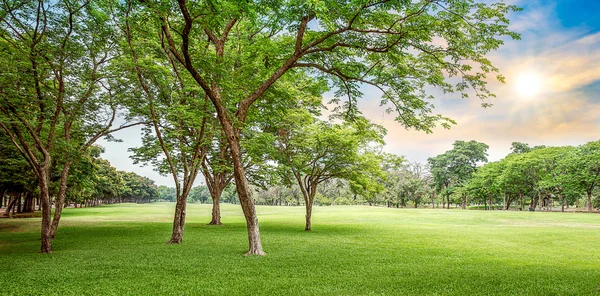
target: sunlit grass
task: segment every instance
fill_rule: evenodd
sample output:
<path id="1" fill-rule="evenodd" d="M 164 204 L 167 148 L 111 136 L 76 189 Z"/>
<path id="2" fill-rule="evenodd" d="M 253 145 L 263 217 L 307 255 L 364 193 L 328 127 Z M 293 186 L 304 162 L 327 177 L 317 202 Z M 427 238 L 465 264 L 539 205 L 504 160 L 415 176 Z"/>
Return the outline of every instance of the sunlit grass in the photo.
<path id="1" fill-rule="evenodd" d="M 0 294 L 44 294 L 95 295 L 99 294 L 282 295 L 397 295 L 401 294 L 416 295 L 600 295 L 600 214 L 407 209 L 394 209 L 354 206 L 317 207 L 314 211 L 313 232 L 303 232 L 304 209 L 300 207 L 258 207 L 263 245 L 268 255 L 264 257 L 243 257 L 247 247 L 245 224 L 239 205 L 223 205 L 223 226 L 207 226 L 210 219 L 210 205 L 189 204 L 183 245 L 164 245 L 170 235 L 173 204 L 158 203 L 146 205 L 125 204 L 66 210 L 51 255 L 36 254 L 39 248 L 39 219 L 0 219 Z"/>

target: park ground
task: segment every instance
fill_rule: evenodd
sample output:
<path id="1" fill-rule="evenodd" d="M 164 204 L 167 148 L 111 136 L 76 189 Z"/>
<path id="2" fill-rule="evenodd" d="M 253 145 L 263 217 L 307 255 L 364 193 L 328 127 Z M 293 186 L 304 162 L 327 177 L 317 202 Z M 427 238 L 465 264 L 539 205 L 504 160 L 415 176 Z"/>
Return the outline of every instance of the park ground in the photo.
<path id="1" fill-rule="evenodd" d="M 263 257 L 245 257 L 247 239 L 244 220 L 239 206 L 224 204 L 222 210 L 223 226 L 210 226 L 210 205 L 189 204 L 183 245 L 164 245 L 170 236 L 174 203 L 104 205 L 96 208 L 65 209 L 52 254 L 38 254 L 40 218 L 16 219 L 0 219 L 0 294 L 15 295 L 156 295 L 510 295 L 600 295 L 600 214 L 569 213 L 402 209 L 360 206 L 315 207 L 313 215 L 313 232 L 304 232 L 304 208 L 258 206 L 262 243 L 268 255 Z"/>

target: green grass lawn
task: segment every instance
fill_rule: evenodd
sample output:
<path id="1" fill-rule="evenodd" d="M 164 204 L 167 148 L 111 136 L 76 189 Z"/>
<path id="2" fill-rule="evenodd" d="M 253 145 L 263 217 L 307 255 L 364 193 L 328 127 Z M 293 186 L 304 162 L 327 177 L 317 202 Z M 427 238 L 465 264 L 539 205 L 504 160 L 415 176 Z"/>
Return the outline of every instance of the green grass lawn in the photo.
<path id="1" fill-rule="evenodd" d="M 40 218 L 22 219 L 0 219 L 0 294 L 19 295 L 51 294 L 68 295 L 128 294 L 217 295 L 571 295 L 600 295 L 600 218 L 599 214 L 405 209 L 393 209 L 358 206 L 315 207 L 313 217 L 313 232 L 304 232 L 304 209 L 300 207 L 257 207 L 261 228 L 263 246 L 268 255 L 263 257 L 245 257 L 247 238 L 244 220 L 239 206 L 223 204 L 223 226 L 207 226 L 210 219 L 210 205 L 189 204 L 183 245 L 163 245 L 170 237 L 173 203 L 143 204 L 106 205 L 96 208 L 66 209 L 50 255 L 38 254 Z"/>

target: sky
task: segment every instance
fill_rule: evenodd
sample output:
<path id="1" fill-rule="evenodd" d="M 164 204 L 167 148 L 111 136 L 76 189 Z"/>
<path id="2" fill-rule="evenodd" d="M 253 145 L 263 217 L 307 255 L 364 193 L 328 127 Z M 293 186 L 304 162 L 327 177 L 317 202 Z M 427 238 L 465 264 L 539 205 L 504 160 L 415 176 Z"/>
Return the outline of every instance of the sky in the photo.
<path id="1" fill-rule="evenodd" d="M 377 104 L 379 95 L 373 90 L 365 90 L 364 99 L 359 105 L 365 116 L 387 128 L 385 151 L 405 156 L 409 161 L 425 162 L 429 158 L 449 150 L 456 140 L 475 140 L 489 145 L 489 160 L 494 161 L 505 157 L 510 151 L 511 142 L 517 141 L 537 145 L 557 146 L 566 145 L 578 145 L 600 139 L 600 0 L 512 0 L 504 1 L 522 7 L 523 11 L 511 14 L 511 29 L 521 34 L 521 41 L 507 40 L 501 49 L 487 56 L 507 79 L 505 84 L 491 82 L 489 88 L 497 97 L 489 100 L 493 107 L 484 109 L 477 98 L 461 99 L 457 94 L 443 94 L 435 90 L 431 90 L 435 98 L 432 102 L 436 107 L 435 112 L 454 119 L 457 123 L 449 130 L 437 128 L 430 134 L 405 129 L 393 120 L 393 114 L 385 114 L 384 109 Z M 161 176 L 150 167 L 143 167 L 132 162 L 128 148 L 140 145 L 140 129 L 133 128 L 114 134 L 124 142 L 117 143 L 102 141 L 98 143 L 105 148 L 104 158 L 119 170 L 132 171 L 155 180 L 158 185 L 173 186 L 172 178 Z M 196 185 L 203 183 L 200 175 Z"/>

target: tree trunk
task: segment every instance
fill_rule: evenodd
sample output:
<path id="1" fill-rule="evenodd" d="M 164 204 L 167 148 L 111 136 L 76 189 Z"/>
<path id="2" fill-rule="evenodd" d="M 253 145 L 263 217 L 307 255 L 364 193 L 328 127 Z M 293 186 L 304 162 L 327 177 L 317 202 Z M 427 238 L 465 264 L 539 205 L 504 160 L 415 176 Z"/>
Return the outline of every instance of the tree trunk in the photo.
<path id="1" fill-rule="evenodd" d="M 208 225 L 222 225 L 221 221 L 220 210 L 220 193 L 217 194 L 219 195 L 212 196 L 212 205 L 213 203 L 212 210 L 212 217 L 211 221 Z"/>
<path id="2" fill-rule="evenodd" d="M 312 199 L 311 197 L 311 201 L 308 202 L 306 206 L 306 220 L 305 231 L 311 231 L 311 222 L 312 210 L 313 202 L 312 204 Z"/>
<path id="3" fill-rule="evenodd" d="M 13 198 L 9 199 L 8 203 L 3 214 L 3 217 L 9 217 L 11 216 L 11 212 L 16 203 L 17 199 L 16 194 Z"/>
<path id="4" fill-rule="evenodd" d="M 28 191 L 25 195 L 24 207 L 23 208 L 22 212 L 30 213 L 34 212 L 35 209 L 34 204 L 34 199 L 33 195 L 29 192 Z"/>
<path id="5" fill-rule="evenodd" d="M 63 207 L 66 199 L 67 186 L 67 182 L 69 173 L 72 163 L 73 162 L 69 161 L 64 164 L 61 174 L 59 192 L 55 202 L 55 207 L 54 218 L 53 216 L 50 232 L 52 238 L 54 238 L 59 224 L 62 212 Z"/>
<path id="6" fill-rule="evenodd" d="M 242 160 L 239 132 L 236 132 L 226 116 L 226 111 L 223 106 L 216 106 L 218 110 L 220 107 L 224 110 L 219 110 L 218 115 L 229 144 L 234 168 L 234 175 L 238 198 L 246 220 L 247 226 L 249 246 L 249 250 L 245 255 L 265 255 L 260 238 L 258 220 L 253 199 L 251 195 L 251 191 L 245 173 L 245 171 Z"/>
<path id="7" fill-rule="evenodd" d="M 166 244 L 181 244 L 184 231 L 186 211 L 186 201 L 187 195 L 180 194 L 177 196 L 177 200 L 174 217 L 173 226 L 172 237 Z"/>
<path id="8" fill-rule="evenodd" d="M 17 200 L 16 211 L 18 213 L 22 213 L 22 198 L 23 194 L 21 193 L 20 192 L 17 196 Z"/>
<path id="9" fill-rule="evenodd" d="M 519 193 L 520 201 L 520 211 L 524 210 L 523 209 L 523 195 L 520 191 Z"/>
<path id="10" fill-rule="evenodd" d="M 592 212 L 593 211 L 592 198 L 592 193 L 591 191 L 587 191 L 587 210 L 588 212 Z"/>
<path id="11" fill-rule="evenodd" d="M 40 253 L 52 253 L 52 242 L 53 238 L 51 228 L 51 209 L 49 192 L 48 185 L 48 177 L 47 168 L 41 168 L 39 174 L 38 179 L 40 191 L 40 197 L 42 208 L 42 217 L 41 236 L 41 240 L 42 240 Z"/>

